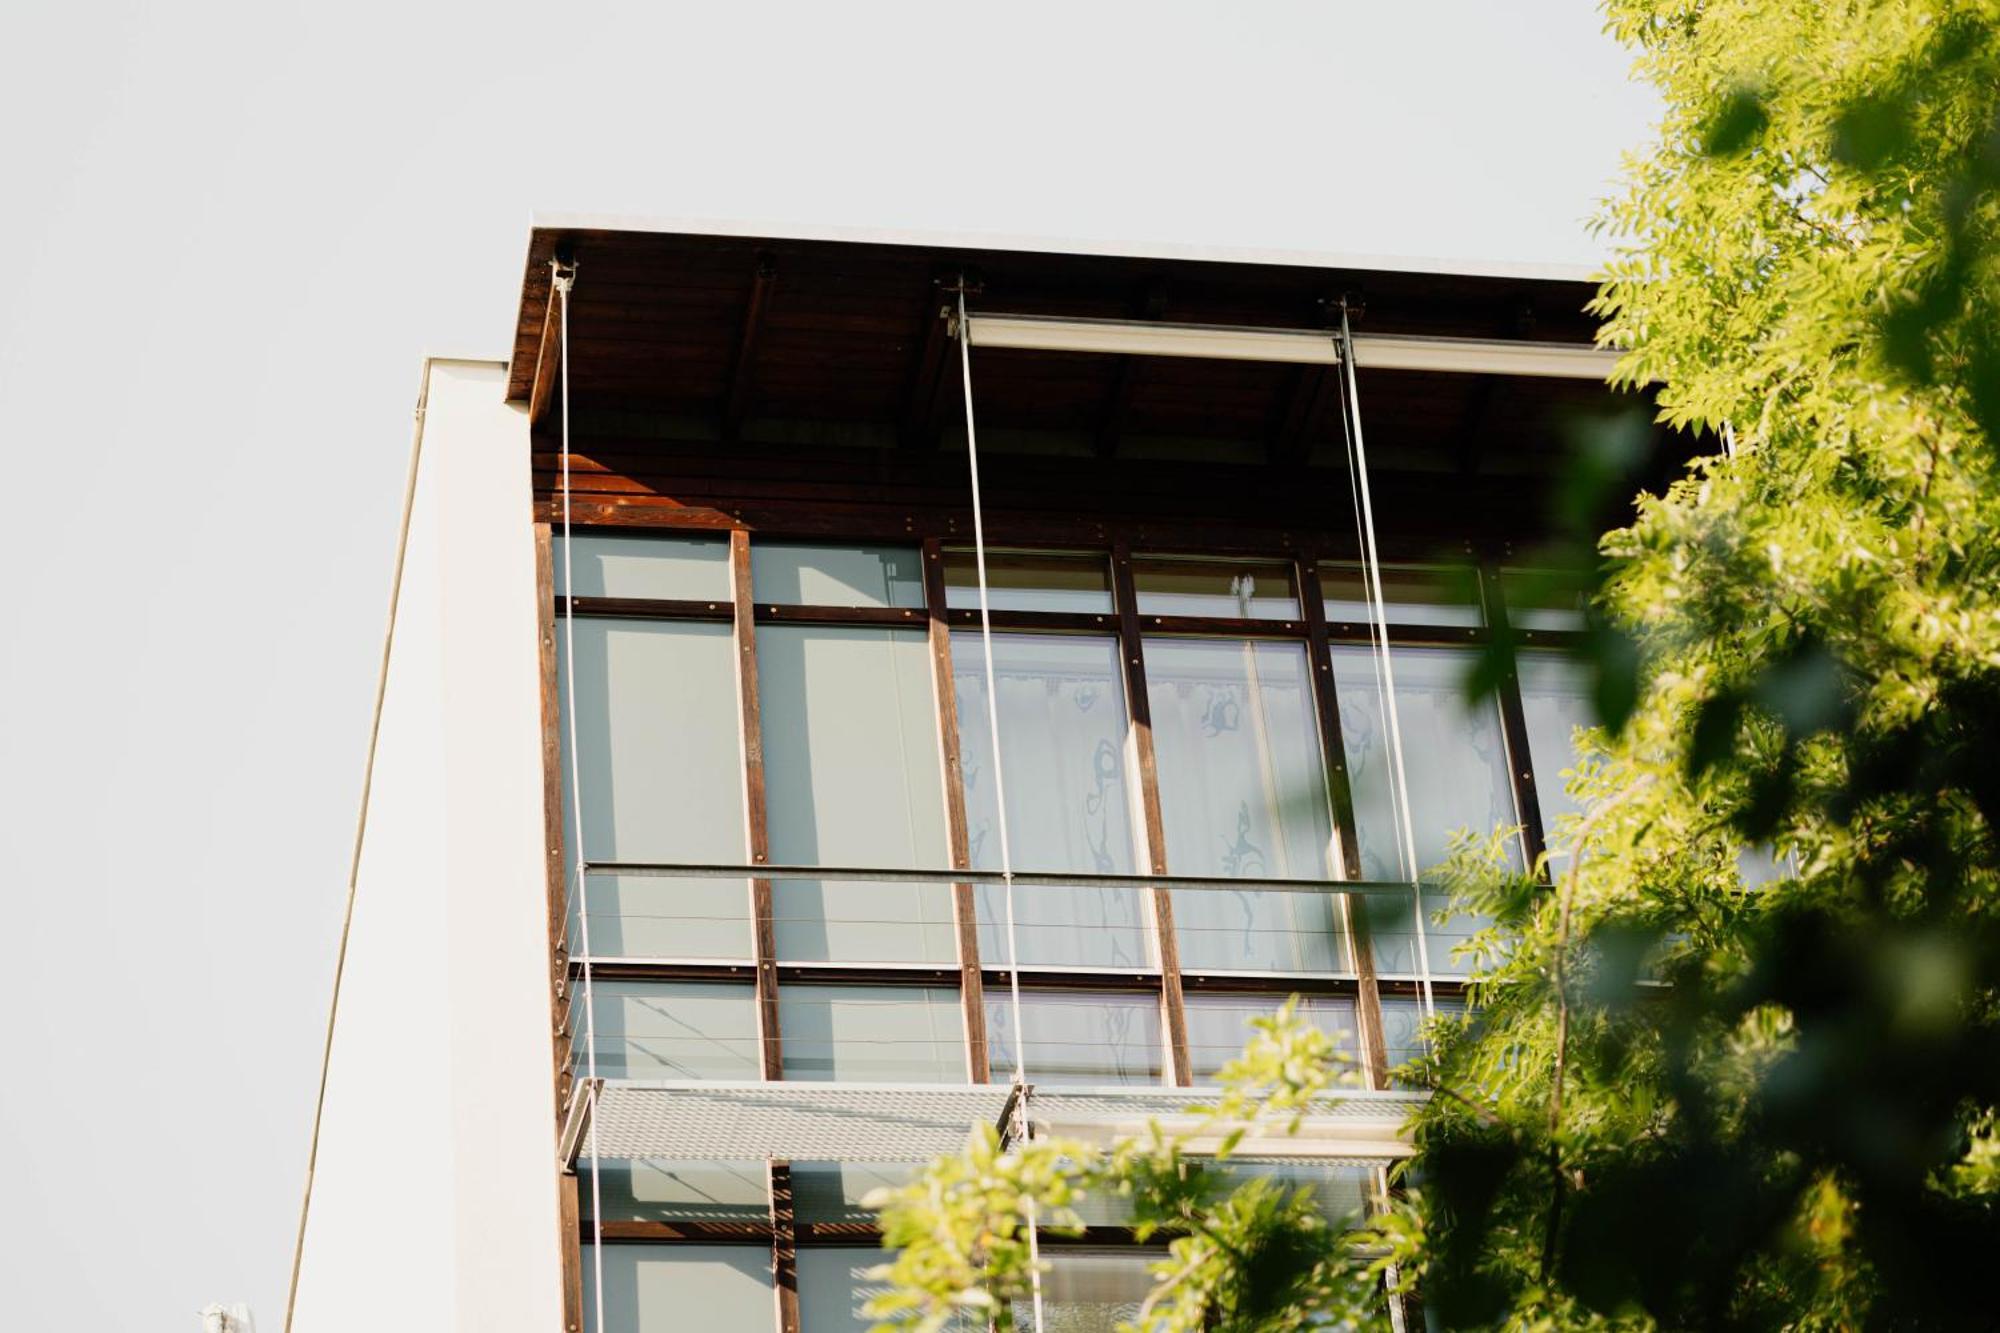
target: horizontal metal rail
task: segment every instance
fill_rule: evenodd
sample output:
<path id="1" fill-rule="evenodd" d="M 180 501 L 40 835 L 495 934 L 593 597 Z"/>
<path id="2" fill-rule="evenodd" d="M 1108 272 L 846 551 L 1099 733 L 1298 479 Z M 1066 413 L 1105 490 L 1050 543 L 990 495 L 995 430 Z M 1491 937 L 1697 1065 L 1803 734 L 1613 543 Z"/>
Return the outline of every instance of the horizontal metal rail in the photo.
<path id="1" fill-rule="evenodd" d="M 829 882 L 1004 885 L 1009 877 L 997 870 L 833 867 L 829 866 L 604 861 L 584 863 L 584 874 L 710 879 L 803 880 Z M 1268 891 L 1302 893 L 1338 893 L 1407 897 L 1418 885 L 1407 881 L 1196 876 L 1015 871 L 1011 883 L 1022 888 L 1157 888 L 1205 891 Z"/>

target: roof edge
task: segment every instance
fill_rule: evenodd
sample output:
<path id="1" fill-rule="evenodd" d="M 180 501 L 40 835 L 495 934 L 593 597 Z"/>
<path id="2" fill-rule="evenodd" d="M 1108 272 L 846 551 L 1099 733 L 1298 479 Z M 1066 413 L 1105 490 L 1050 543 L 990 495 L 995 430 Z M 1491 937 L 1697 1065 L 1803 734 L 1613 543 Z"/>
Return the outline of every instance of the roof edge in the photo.
<path id="1" fill-rule="evenodd" d="M 1184 245 L 1159 242 L 1112 242 L 1099 239 L 911 228 L 854 226 L 710 218 L 668 218 L 636 215 L 538 211 L 530 215 L 531 232 L 599 231 L 891 245 L 971 250 L 980 249 L 1125 258 L 1268 265 L 1314 269 L 1373 270 L 1451 276 L 1587 283 L 1596 281 L 1597 269 L 1593 265 L 1337 253 L 1278 248 Z"/>

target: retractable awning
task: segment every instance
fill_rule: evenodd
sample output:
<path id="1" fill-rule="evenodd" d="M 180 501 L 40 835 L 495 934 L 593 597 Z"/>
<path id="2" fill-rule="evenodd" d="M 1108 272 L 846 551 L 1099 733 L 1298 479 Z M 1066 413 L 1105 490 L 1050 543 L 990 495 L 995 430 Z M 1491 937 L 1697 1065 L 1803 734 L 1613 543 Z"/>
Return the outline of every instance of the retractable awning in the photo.
<path id="1" fill-rule="evenodd" d="M 596 1096 L 596 1152 L 600 1158 L 677 1160 L 920 1161 L 960 1150 L 974 1126 L 995 1124 L 1008 1105 L 1009 1085 L 948 1086 L 731 1082 L 602 1081 Z M 1281 1121 L 1253 1127 L 1235 1153 L 1244 1158 L 1385 1160 L 1409 1156 L 1412 1148 L 1403 1128 L 1424 1097 L 1415 1092 L 1354 1090 L 1319 1100 L 1293 1135 Z M 1037 1136 L 1074 1138 L 1108 1147 L 1156 1120 L 1169 1130 L 1198 1134 L 1189 1147 L 1198 1153 L 1216 1142 L 1196 1109 L 1213 1102 L 1215 1090 L 1146 1088 L 1054 1088 L 1032 1092 L 1029 1118 Z M 576 1096 L 561 1140 L 565 1167 L 587 1153 L 591 1097 Z"/>

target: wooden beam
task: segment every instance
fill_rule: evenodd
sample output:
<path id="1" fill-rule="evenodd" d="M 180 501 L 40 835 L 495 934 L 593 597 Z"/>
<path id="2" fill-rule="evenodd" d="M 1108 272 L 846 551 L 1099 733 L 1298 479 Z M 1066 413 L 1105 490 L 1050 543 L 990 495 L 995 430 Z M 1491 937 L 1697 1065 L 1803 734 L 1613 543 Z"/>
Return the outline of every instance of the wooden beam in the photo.
<path id="1" fill-rule="evenodd" d="M 734 601 L 733 640 L 736 651 L 742 752 L 744 763 L 744 800 L 746 839 L 752 864 L 768 864 L 769 854 L 764 758 L 762 742 L 749 540 L 747 531 L 737 530 L 730 533 L 730 554 Z M 760 1072 L 766 1080 L 780 1080 L 783 1076 L 772 881 L 760 878 L 751 880 L 751 908 L 760 1038 Z"/>
<path id="2" fill-rule="evenodd" d="M 1328 789 L 1342 867 L 1347 878 L 1362 879 L 1357 820 L 1350 775 L 1348 771 L 1322 591 L 1317 574 L 1317 553 L 1307 550 L 1297 560 L 1297 584 L 1306 621 L 1311 674 Z M 1354 898 L 1343 895 L 1341 913 L 1347 927 L 1358 979 L 1356 1008 L 1359 1045 L 1358 1060 L 1368 1087 L 1377 1090 L 1389 1087 L 1386 1045 L 1377 976 L 1366 914 L 1354 910 Z"/>
<path id="3" fill-rule="evenodd" d="M 771 1262 L 775 1300 L 777 1333 L 799 1333 L 800 1321 L 797 1269 L 797 1243 L 793 1180 L 789 1161 L 772 1160 L 767 1163 L 767 1179 L 771 1236 Z"/>
<path id="4" fill-rule="evenodd" d="M 1141 371 L 1140 358 L 1124 356 L 1117 358 L 1112 388 L 1099 421 L 1093 449 L 1097 457 L 1107 459 L 1115 456 L 1128 419 L 1135 386 Z M 1162 275 L 1154 274 L 1146 279 L 1133 304 L 1132 317 L 1157 322 L 1165 317 L 1167 302 L 1166 280 Z"/>
<path id="5" fill-rule="evenodd" d="M 946 809 L 950 864 L 956 870 L 970 867 L 968 822 L 965 808 L 955 681 L 951 653 L 941 541 L 933 537 L 924 541 L 922 553 Z M 971 884 L 953 884 L 952 889 L 968 1078 L 975 1085 L 989 1080 L 989 1055 L 975 896 Z"/>
<path id="6" fill-rule="evenodd" d="M 1496 691 L 1517 818 L 1523 829 L 1524 852 L 1530 869 L 1538 862 L 1546 848 L 1546 836 L 1533 767 L 1518 670 L 1510 669 Z M 1505 635 L 1508 627 L 1507 612 L 1501 592 L 1498 566 L 1484 560 L 1479 567 L 1480 588 L 1486 616 L 1495 633 Z"/>
<path id="7" fill-rule="evenodd" d="M 555 275 L 551 273 L 543 314 L 534 372 L 530 390 L 528 415 L 531 426 L 543 418 L 552 399 L 560 366 L 561 300 Z M 569 255 L 558 253 L 555 260 L 574 275 L 574 261 Z"/>
<path id="8" fill-rule="evenodd" d="M 1121 663 L 1140 782 L 1142 821 L 1150 874 L 1168 874 L 1168 868 L 1140 626 L 1129 545 L 1121 541 L 1113 547 L 1114 598 L 1119 620 Z M 1193 1082 L 1182 981 L 1171 894 L 1155 887 L 1147 891 L 1152 900 L 1162 976 L 1163 1011 L 1170 1079 L 1177 1086 L 1189 1086 Z"/>
<path id="9" fill-rule="evenodd" d="M 776 258 L 764 252 L 755 260 L 750 291 L 731 368 L 721 421 L 723 439 L 730 441 L 737 439 L 751 399 L 754 380 L 755 352 L 777 279 Z"/>
<path id="10" fill-rule="evenodd" d="M 949 330 L 950 306 L 935 281 L 926 291 L 919 317 L 921 329 L 900 416 L 899 443 L 904 450 L 913 452 L 931 449 L 937 444 L 940 388 L 953 343 Z"/>
<path id="11" fill-rule="evenodd" d="M 563 1320 L 565 1333 L 582 1333 L 584 1325 L 583 1283 L 578 1174 L 564 1171 L 558 1178 L 559 1209 L 560 1265 L 563 1299 Z"/>

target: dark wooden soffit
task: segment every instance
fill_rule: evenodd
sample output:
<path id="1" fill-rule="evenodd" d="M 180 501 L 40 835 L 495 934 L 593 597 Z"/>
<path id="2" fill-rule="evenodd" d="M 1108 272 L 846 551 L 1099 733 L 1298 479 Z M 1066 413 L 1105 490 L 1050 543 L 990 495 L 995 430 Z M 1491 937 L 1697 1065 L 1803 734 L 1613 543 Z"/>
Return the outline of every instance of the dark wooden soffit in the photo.
<path id="1" fill-rule="evenodd" d="M 970 277 L 984 309 L 1117 319 L 1162 309 L 1160 293 L 1181 322 L 1323 329 L 1327 302 L 1347 293 L 1364 298 L 1366 330 L 1487 337 L 1508 312 L 1530 304 L 1538 316 L 1524 340 L 1588 342 L 1595 327 L 1583 311 L 1590 285 L 1564 281 L 890 244 L 629 232 L 536 230 L 525 265 L 509 381 L 509 400 L 530 402 L 547 340 L 551 258 L 559 249 L 579 266 L 571 313 L 573 406 L 603 410 L 705 412 L 727 431 L 760 417 L 877 423 L 908 441 L 925 439 L 943 361 L 936 332 L 940 275 Z M 1027 424 L 1040 417 L 1081 422 L 1108 440 L 1151 432 L 1229 433 L 1260 441 L 1284 432 L 1299 375 L 1290 367 L 1181 361 L 1168 375 L 1109 357 L 1013 352 L 989 354 L 977 374 L 982 401 L 1006 419 L 1017 403 Z M 1455 425 L 1465 418 L 1452 384 L 1439 416 Z M 771 274 L 783 274 L 783 301 L 770 302 Z"/>

